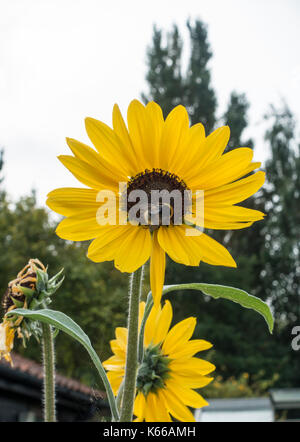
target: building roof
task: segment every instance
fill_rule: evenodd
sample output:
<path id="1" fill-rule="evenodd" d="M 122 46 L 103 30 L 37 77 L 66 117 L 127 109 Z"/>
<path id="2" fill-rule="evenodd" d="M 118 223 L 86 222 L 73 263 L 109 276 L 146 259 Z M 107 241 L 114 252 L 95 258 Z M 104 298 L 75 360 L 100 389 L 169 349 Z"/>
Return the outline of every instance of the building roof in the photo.
<path id="1" fill-rule="evenodd" d="M 12 352 L 11 354 L 13 363 L 13 367 L 4 359 L 0 359 L 0 367 L 2 366 L 10 370 L 13 374 L 13 372 L 26 374 L 36 379 L 41 380 L 43 379 L 43 366 L 40 364 L 30 359 L 24 357 L 16 353 Z M 105 399 L 105 393 L 96 389 L 91 388 L 83 384 L 78 381 L 64 376 L 56 373 L 56 386 L 67 388 L 66 389 L 81 393 L 85 395 L 90 396 L 96 399 Z"/>
<path id="2" fill-rule="evenodd" d="M 209 400 L 210 406 L 204 409 L 206 412 L 219 411 L 244 411 L 268 409 L 272 408 L 270 400 L 268 397 L 263 397 L 261 398 L 239 398 L 213 399 Z"/>
<path id="3" fill-rule="evenodd" d="M 270 422 L 274 421 L 274 412 L 269 398 L 231 398 L 229 399 L 215 399 L 209 400 L 210 406 L 201 409 L 197 409 L 195 413 L 196 422 Z"/>
<path id="4" fill-rule="evenodd" d="M 287 388 L 283 389 L 271 389 L 270 392 L 271 399 L 276 409 L 299 409 L 300 407 L 300 388 Z"/>

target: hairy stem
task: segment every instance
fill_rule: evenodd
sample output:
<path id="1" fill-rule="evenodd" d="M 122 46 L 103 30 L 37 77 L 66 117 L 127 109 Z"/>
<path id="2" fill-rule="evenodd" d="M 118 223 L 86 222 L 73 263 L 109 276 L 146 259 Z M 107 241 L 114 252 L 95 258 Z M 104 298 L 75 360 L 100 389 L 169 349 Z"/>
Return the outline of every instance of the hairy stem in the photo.
<path id="1" fill-rule="evenodd" d="M 138 361 L 138 338 L 139 302 L 142 288 L 143 270 L 143 266 L 131 275 L 130 283 L 129 300 L 128 329 L 128 337 L 124 383 L 123 397 L 120 418 L 120 422 L 132 422 L 133 408 L 135 396 Z"/>
<path id="2" fill-rule="evenodd" d="M 122 404 L 124 388 L 124 378 L 119 388 L 118 394 L 116 400 L 116 405 L 119 412 L 120 412 Z"/>
<path id="3" fill-rule="evenodd" d="M 140 330 L 139 334 L 138 351 L 138 362 L 141 364 L 143 362 L 144 350 L 144 335 L 146 323 L 150 313 L 153 306 L 153 300 L 151 291 L 150 291 L 147 297 L 146 303 L 145 306 L 144 315 L 141 322 Z"/>
<path id="4" fill-rule="evenodd" d="M 42 322 L 42 338 L 43 358 L 44 380 L 44 418 L 45 422 L 56 422 L 55 399 L 55 363 L 54 346 L 53 333 L 52 329 L 50 325 Z"/>

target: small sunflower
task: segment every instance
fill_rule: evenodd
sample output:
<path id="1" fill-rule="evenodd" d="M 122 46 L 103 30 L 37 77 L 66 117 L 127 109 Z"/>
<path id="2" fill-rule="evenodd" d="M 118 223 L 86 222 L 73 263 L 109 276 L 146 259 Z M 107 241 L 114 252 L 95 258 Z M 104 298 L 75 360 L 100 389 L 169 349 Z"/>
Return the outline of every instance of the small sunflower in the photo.
<path id="1" fill-rule="evenodd" d="M 127 127 L 116 104 L 113 110 L 113 129 L 101 122 L 92 118 L 86 118 L 86 128 L 88 135 L 96 150 L 69 137 L 66 141 L 74 155 L 59 155 L 60 162 L 87 188 L 60 188 L 49 193 L 47 203 L 49 207 L 66 218 L 58 226 L 56 232 L 61 238 L 74 241 L 93 240 L 88 249 L 88 257 L 95 262 L 114 260 L 115 267 L 124 272 L 134 272 L 150 258 L 150 279 L 155 305 L 159 305 L 165 274 L 165 254 L 175 261 L 185 265 L 198 266 L 201 261 L 214 265 L 236 267 L 236 263 L 226 248 L 205 233 L 199 234 L 199 229 L 239 229 L 247 227 L 264 217 L 261 212 L 236 205 L 256 192 L 264 184 L 265 174 L 261 171 L 248 175 L 261 165 L 252 161 L 253 151 L 249 148 L 239 148 L 223 154 L 230 136 L 229 127 L 223 126 L 207 136 L 201 123 L 189 127 L 189 119 L 186 109 L 180 105 L 174 108 L 164 121 L 161 107 L 153 101 L 145 106 L 134 99 L 128 107 Z M 161 213 L 167 206 L 162 204 L 140 207 L 140 216 L 143 222 L 131 222 L 129 214 L 133 200 L 128 196 L 141 189 L 150 197 L 154 191 L 178 192 L 182 200 L 188 191 L 191 198 L 180 213 L 182 222 L 174 222 L 174 203 L 168 204 L 171 215 L 169 226 L 162 223 Z M 100 223 L 97 213 L 101 203 L 97 198 L 99 190 L 108 190 L 115 193 L 117 207 L 125 212 L 128 221 L 125 225 L 117 220 L 115 225 Z M 200 199 L 205 207 L 199 217 L 196 208 Z M 119 183 L 125 183 L 125 190 L 120 192 Z M 156 222 L 151 221 L 156 215 Z"/>
<path id="2" fill-rule="evenodd" d="M 196 319 L 191 317 L 179 322 L 170 329 L 173 315 L 171 303 L 167 300 L 163 306 L 154 306 L 146 322 L 144 340 L 144 358 L 138 369 L 137 382 L 137 392 L 134 405 L 135 420 L 141 422 L 170 422 L 172 417 L 179 421 L 190 422 L 195 421 L 193 414 L 188 407 L 201 408 L 209 404 L 199 393 L 193 390 L 202 388 L 211 382 L 213 378 L 206 376 L 215 369 L 214 365 L 207 361 L 194 357 L 196 353 L 211 348 L 212 344 L 204 340 L 190 340 L 196 325 Z M 103 365 L 108 371 L 107 375 L 116 396 L 124 376 L 125 370 L 127 342 L 127 329 L 118 327 L 115 332 L 116 339 L 111 341 L 110 345 L 114 355 L 105 361 Z M 145 303 L 141 302 L 139 315 L 140 323 L 144 313 Z"/>

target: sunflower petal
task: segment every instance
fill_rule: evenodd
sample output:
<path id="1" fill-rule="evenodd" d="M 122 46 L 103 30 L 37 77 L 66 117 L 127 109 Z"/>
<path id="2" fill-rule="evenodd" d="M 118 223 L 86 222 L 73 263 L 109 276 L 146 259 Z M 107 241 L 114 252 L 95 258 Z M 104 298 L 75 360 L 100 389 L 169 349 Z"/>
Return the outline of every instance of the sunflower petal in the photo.
<path id="1" fill-rule="evenodd" d="M 103 365 L 106 370 L 115 371 L 119 372 L 120 370 L 120 369 L 124 368 L 124 359 L 114 355 L 115 356 L 112 356 L 105 361 L 104 360 Z"/>
<path id="2" fill-rule="evenodd" d="M 107 373 L 107 375 L 108 379 L 113 391 L 114 395 L 117 396 L 118 392 L 119 389 L 124 376 L 124 370 L 122 371 L 117 372 L 115 371 L 111 371 Z"/>
<path id="3" fill-rule="evenodd" d="M 74 139 L 66 138 L 67 143 L 69 147 L 75 156 L 75 157 L 84 162 L 97 169 L 99 176 L 101 176 L 101 181 L 106 184 L 111 188 L 118 188 L 118 183 L 126 178 L 124 175 L 119 174 L 115 167 L 111 164 L 106 162 L 96 151 L 89 146 Z"/>
<path id="4" fill-rule="evenodd" d="M 118 340 L 115 339 L 110 341 L 110 346 L 113 353 L 119 358 L 123 358 L 125 364 L 126 351 L 125 353 L 125 351 L 119 344 Z"/>
<path id="5" fill-rule="evenodd" d="M 199 149 L 199 166 L 204 167 L 220 158 L 224 151 L 228 143 L 230 136 L 230 130 L 229 126 L 223 126 L 213 131 L 206 139 L 202 146 L 202 149 Z"/>
<path id="6" fill-rule="evenodd" d="M 253 155 L 252 149 L 248 148 L 237 148 L 223 155 L 215 162 L 211 163 L 187 181 L 189 188 L 196 190 L 206 190 L 218 187 L 236 180 L 242 175 L 244 175 L 246 170 L 251 162 Z"/>
<path id="7" fill-rule="evenodd" d="M 135 399 L 134 406 L 134 413 L 138 418 L 143 419 L 144 419 L 145 414 L 146 402 L 145 397 L 143 393 L 139 392 L 136 397 Z"/>
<path id="8" fill-rule="evenodd" d="M 192 341 L 185 342 L 180 346 L 176 347 L 174 350 L 169 353 L 169 356 L 173 359 L 177 359 L 187 357 L 191 357 L 195 355 L 197 353 L 211 348 L 212 346 L 213 345 L 209 342 L 204 340 L 190 340 Z"/>
<path id="9" fill-rule="evenodd" d="M 170 422 L 172 421 L 170 417 L 169 413 L 165 405 L 165 403 L 160 390 L 158 390 L 157 395 L 157 402 L 159 409 L 159 416 L 160 422 Z"/>
<path id="10" fill-rule="evenodd" d="M 195 374 L 199 374 L 204 376 L 210 373 L 215 370 L 215 366 L 209 362 L 195 357 L 190 358 L 184 358 L 177 360 L 171 360 L 170 365 L 171 370 L 176 372 L 179 374 L 187 376 L 191 376 Z"/>
<path id="11" fill-rule="evenodd" d="M 199 265 L 202 255 L 202 249 L 199 254 L 199 248 L 193 247 L 192 237 L 185 236 L 185 226 L 173 226 L 165 227 L 163 226 L 159 228 L 158 235 L 158 240 L 160 245 L 165 252 L 170 256 L 172 260 L 186 265 L 197 266 Z"/>
<path id="12" fill-rule="evenodd" d="M 166 386 L 170 393 L 175 395 L 176 394 L 181 399 L 184 404 L 190 407 L 197 408 L 201 408 L 210 404 L 199 394 L 191 389 L 177 383 L 173 380 L 171 379 L 166 382 Z"/>
<path id="13" fill-rule="evenodd" d="M 100 175 L 96 167 L 92 166 L 76 157 L 71 156 L 67 155 L 61 155 L 57 157 L 65 167 L 83 184 L 93 189 L 105 189 L 109 188 L 114 190 L 117 189 L 116 182 L 112 182 L 112 180 L 109 182 L 106 181 L 104 176 Z"/>
<path id="14" fill-rule="evenodd" d="M 148 169 L 153 167 L 153 143 L 152 132 L 149 118 L 145 109 L 144 105 L 137 100 L 133 100 L 129 105 L 127 115 L 128 126 L 130 138 L 136 155 L 139 159 L 139 160 L 143 165 L 142 169 Z"/>
<path id="15" fill-rule="evenodd" d="M 179 176 L 185 176 L 188 171 L 192 170 L 195 166 L 195 163 L 198 166 L 199 151 L 205 140 L 205 131 L 204 126 L 200 123 L 198 123 L 189 128 L 185 142 L 180 144 L 177 151 L 172 163 L 170 166 L 170 169 Z"/>
<path id="16" fill-rule="evenodd" d="M 69 217 L 65 219 L 60 222 L 56 229 L 56 234 L 60 237 L 64 239 L 75 241 L 82 241 L 92 239 L 97 237 L 101 232 L 102 226 L 99 225 L 96 218 L 96 209 L 90 209 L 92 210 L 85 211 Z"/>
<path id="17" fill-rule="evenodd" d="M 118 251 L 115 255 L 115 267 L 122 272 L 127 272 L 131 273 L 135 271 L 145 263 L 149 259 L 151 251 L 151 236 L 149 230 L 141 227 L 135 227 L 131 226 L 131 228 L 127 236 L 124 240 L 120 246 Z"/>
<path id="18" fill-rule="evenodd" d="M 157 422 L 159 421 L 158 414 L 156 396 L 154 393 L 150 392 L 149 392 L 146 398 L 145 417 L 145 421 L 148 422 Z"/>
<path id="19" fill-rule="evenodd" d="M 196 318 L 190 317 L 180 322 L 174 326 L 172 328 L 167 335 L 162 347 L 164 354 L 168 355 L 182 344 L 182 342 L 187 341 L 190 339 L 194 331 L 196 324 Z"/>
<path id="20" fill-rule="evenodd" d="M 196 232 L 196 235 L 192 235 L 190 230 L 194 229 L 188 226 L 176 226 L 172 229 L 162 228 L 159 229 L 158 238 L 161 246 L 174 261 L 187 265 L 191 265 L 195 266 L 199 265 L 200 259 L 212 265 L 220 265 L 232 267 L 236 267 L 236 264 L 227 249 L 219 243 L 202 232 Z"/>
<path id="21" fill-rule="evenodd" d="M 264 214 L 260 211 L 243 207 L 237 206 L 228 206 L 222 207 L 206 207 L 204 213 L 205 211 L 204 218 L 204 224 L 207 228 L 207 221 L 213 221 L 221 223 L 236 222 L 246 222 L 262 220 L 264 218 Z"/>
<path id="22" fill-rule="evenodd" d="M 130 161 L 130 157 L 128 157 L 126 147 L 123 146 L 122 142 L 115 132 L 108 126 L 102 122 L 92 118 L 87 118 L 85 119 L 87 133 L 90 139 L 102 157 L 118 171 L 122 176 L 126 177 L 130 175 L 134 175 L 135 171 Z M 115 161 L 117 157 L 119 161 Z"/>
<path id="23" fill-rule="evenodd" d="M 245 178 L 230 184 L 229 184 L 205 191 L 204 198 L 205 196 L 205 207 L 209 206 L 224 205 L 235 204 L 245 200 L 258 191 L 260 187 L 264 184 L 265 180 L 265 172 L 259 171 Z"/>
<path id="24" fill-rule="evenodd" d="M 132 164 L 133 171 L 134 171 L 133 175 L 134 175 L 141 171 L 138 165 L 139 159 L 134 150 L 127 128 L 119 108 L 117 104 L 115 104 L 113 110 L 113 125 L 114 131 L 121 141 L 125 148 L 126 148 L 129 160 Z"/>
<path id="25" fill-rule="evenodd" d="M 165 252 L 160 246 L 157 237 L 157 232 L 154 232 L 152 240 L 152 247 L 150 263 L 150 281 L 152 294 L 155 306 L 159 304 L 161 299 L 165 276 L 165 265 L 166 267 L 165 258 Z"/>
<path id="26" fill-rule="evenodd" d="M 212 265 L 216 265 L 232 267 L 237 267 L 236 263 L 229 252 L 225 247 L 215 240 L 207 235 L 203 233 L 200 236 L 190 237 L 194 239 L 198 246 L 203 252 L 202 260 L 207 263 Z"/>
<path id="27" fill-rule="evenodd" d="M 120 347 L 125 351 L 126 351 L 127 347 L 127 342 L 128 332 L 127 328 L 123 327 L 117 327 L 115 331 L 116 338 Z"/>
<path id="28" fill-rule="evenodd" d="M 214 378 L 206 376 L 204 376 L 198 373 L 193 373 L 192 375 L 188 375 L 188 374 L 185 376 L 176 372 L 172 372 L 172 379 L 178 383 L 178 384 L 183 385 L 186 387 L 193 388 L 202 388 L 212 382 Z"/>
<path id="29" fill-rule="evenodd" d="M 152 168 L 160 168 L 159 157 L 159 149 L 162 132 L 164 124 L 164 120 L 162 110 L 160 106 L 152 101 L 147 104 L 145 108 L 146 114 L 150 121 L 152 136 L 151 134 L 152 147 L 151 145 L 152 153 L 152 157 L 151 155 L 152 162 L 151 164 Z"/>
<path id="30" fill-rule="evenodd" d="M 160 316 L 161 312 L 161 306 L 159 303 L 157 306 L 153 306 L 146 322 L 144 336 L 144 343 L 145 347 L 148 347 L 150 343 L 153 343 L 153 339 L 156 327 L 157 321 L 157 320 Z"/>
<path id="31" fill-rule="evenodd" d="M 179 105 L 172 110 L 167 117 L 164 125 L 161 138 L 160 149 L 160 167 L 165 170 L 170 170 L 170 166 L 172 165 L 173 158 L 175 158 L 177 152 L 181 144 L 185 144 L 186 138 L 188 133 L 189 125 L 189 121 L 188 116 L 186 110 L 183 106 Z"/>
<path id="32" fill-rule="evenodd" d="M 165 406 L 170 413 L 177 419 L 180 421 L 187 422 L 193 422 L 196 420 L 191 412 L 176 395 L 172 394 L 167 390 L 161 390 L 161 396 L 165 402 Z"/>
<path id="33" fill-rule="evenodd" d="M 98 191 L 93 189 L 77 188 L 60 188 L 52 191 L 48 194 L 48 198 L 46 204 L 54 211 L 64 216 L 68 216 L 77 214 L 87 210 L 94 209 L 95 213 L 100 204 L 96 201 L 97 197 Z"/>
<path id="34" fill-rule="evenodd" d="M 90 244 L 87 255 L 89 259 L 95 262 L 101 262 L 113 260 L 119 251 L 120 248 L 124 242 L 130 230 L 129 226 L 99 226 L 99 232 L 96 239 Z"/>
<path id="35" fill-rule="evenodd" d="M 167 334 L 172 320 L 173 314 L 171 303 L 168 301 L 166 301 L 162 309 L 160 303 L 156 306 L 154 305 L 147 320 L 145 328 L 144 339 L 144 344 L 146 347 L 152 344 L 156 345 L 163 342 Z"/>
<path id="36" fill-rule="evenodd" d="M 156 323 L 155 328 L 153 331 L 153 341 L 154 345 L 161 343 L 165 340 L 172 321 L 173 313 L 171 303 L 167 300 L 162 308 L 159 316 Z"/>
<path id="37" fill-rule="evenodd" d="M 145 106 L 137 100 L 134 100 L 129 104 L 127 116 L 129 132 L 131 141 L 140 164 L 142 163 L 142 167 L 139 169 L 152 169 L 160 166 L 159 159 L 159 150 L 160 142 L 164 121 L 162 111 L 159 105 L 153 102 L 150 102 Z"/>

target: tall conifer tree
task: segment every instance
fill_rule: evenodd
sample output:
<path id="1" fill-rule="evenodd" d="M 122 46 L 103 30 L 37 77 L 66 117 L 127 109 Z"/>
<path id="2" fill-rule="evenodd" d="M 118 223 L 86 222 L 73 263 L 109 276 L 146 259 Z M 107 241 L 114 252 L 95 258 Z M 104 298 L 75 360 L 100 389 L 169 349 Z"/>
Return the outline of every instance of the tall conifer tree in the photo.
<path id="1" fill-rule="evenodd" d="M 149 87 L 149 95 L 143 97 L 145 101 L 155 100 L 163 107 L 165 115 L 176 105 L 180 103 L 186 106 L 192 123 L 203 122 L 208 134 L 216 125 L 216 94 L 212 87 L 209 64 L 212 54 L 208 40 L 206 26 L 199 20 L 193 24 L 187 23 L 190 39 L 190 48 L 187 71 L 183 72 L 181 58 L 183 45 L 176 25 L 164 44 L 162 30 L 154 29 L 152 45 L 148 50 L 148 69 L 147 79 Z M 236 305 L 222 301 L 211 300 L 196 293 L 185 292 L 176 296 L 172 295 L 172 300 L 180 314 L 198 315 L 201 320 L 197 329 L 198 336 L 214 341 L 216 350 L 211 357 L 224 376 L 237 375 L 246 370 L 253 375 L 263 368 L 270 377 L 277 370 L 276 362 L 284 353 L 283 347 L 276 347 L 274 340 L 268 334 L 262 319 L 246 310 L 241 311 Z M 263 222 L 257 223 L 249 229 L 234 232 L 214 231 L 212 235 L 228 247 L 238 262 L 238 270 L 226 268 L 209 266 L 202 262 L 198 268 L 180 266 L 170 262 L 167 267 L 167 282 L 178 283 L 194 281 L 201 281 L 241 287 L 251 293 L 266 299 L 267 295 L 261 280 L 266 263 L 265 258 L 265 235 Z M 227 151 L 243 146 L 253 147 L 253 141 L 244 139 L 244 132 L 248 124 L 247 115 L 249 104 L 245 95 L 232 92 L 222 122 L 230 126 L 231 136 Z M 245 205 L 265 211 L 265 195 L 261 191 L 256 198 L 247 200 Z"/>

